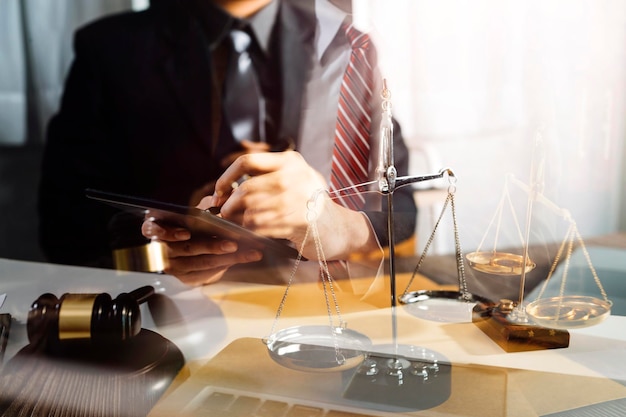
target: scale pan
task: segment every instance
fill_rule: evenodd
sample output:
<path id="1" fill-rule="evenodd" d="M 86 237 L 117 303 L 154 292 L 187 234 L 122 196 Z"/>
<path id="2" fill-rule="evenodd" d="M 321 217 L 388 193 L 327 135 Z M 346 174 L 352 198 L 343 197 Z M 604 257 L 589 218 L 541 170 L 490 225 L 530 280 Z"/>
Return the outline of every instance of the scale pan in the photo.
<path id="1" fill-rule="evenodd" d="M 266 342 L 270 356 L 277 363 L 288 368 L 298 370 L 310 372 L 332 372 L 341 371 L 353 368 L 361 364 L 365 357 L 371 345 L 370 338 L 358 332 L 339 327 L 319 326 L 296 326 L 281 330 L 270 336 Z"/>
<path id="2" fill-rule="evenodd" d="M 537 300 L 529 304 L 526 308 L 526 312 L 535 323 L 544 327 L 558 329 L 567 329 L 588 327 L 598 324 L 610 315 L 612 302 L 589 296 L 564 296 L 562 297 L 553 297 Z"/>
<path id="3" fill-rule="evenodd" d="M 478 271 L 490 274 L 506 276 L 518 276 L 522 274 L 523 264 L 523 256 L 511 253 L 491 251 L 492 252 L 473 252 L 466 255 L 467 260 L 472 268 Z M 535 268 L 536 264 L 527 258 L 525 272 L 529 272 Z"/>
<path id="4" fill-rule="evenodd" d="M 405 304 L 408 312 L 417 317 L 432 321 L 454 323 L 472 322 L 472 311 L 477 302 L 489 302 L 485 299 L 471 294 L 469 299 L 465 299 L 462 293 L 457 291 L 425 290 L 420 290 L 409 292 L 400 297 L 400 303 Z"/>

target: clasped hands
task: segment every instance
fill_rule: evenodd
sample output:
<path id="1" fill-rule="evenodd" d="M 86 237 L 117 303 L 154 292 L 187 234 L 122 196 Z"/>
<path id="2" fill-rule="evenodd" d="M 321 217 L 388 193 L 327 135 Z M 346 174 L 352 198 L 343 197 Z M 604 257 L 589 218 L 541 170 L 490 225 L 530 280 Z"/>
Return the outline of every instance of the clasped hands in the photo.
<path id="1" fill-rule="evenodd" d="M 200 210 L 218 206 L 222 217 L 267 237 L 290 240 L 298 250 L 303 246 L 303 255 L 310 259 L 317 259 L 315 247 L 311 238 L 303 245 L 310 216 L 308 203 L 316 195 L 316 224 L 326 260 L 347 259 L 350 253 L 373 250 L 379 246 L 368 219 L 363 213 L 351 210 L 332 201 L 328 194 L 318 192 L 329 188 L 319 173 L 310 166 L 298 152 L 289 150 L 282 152 L 255 152 L 238 156 L 216 182 L 213 195 L 204 197 L 197 206 Z M 165 243 L 169 266 L 164 272 L 175 276 L 184 282 L 193 285 L 209 284 L 218 281 L 232 265 L 262 260 L 262 254 L 259 250 L 239 249 L 237 242 L 218 238 L 195 237 L 185 228 L 162 225 L 147 219 L 141 228 L 144 236 Z M 232 185 L 243 177 L 250 178 L 236 187 Z"/>

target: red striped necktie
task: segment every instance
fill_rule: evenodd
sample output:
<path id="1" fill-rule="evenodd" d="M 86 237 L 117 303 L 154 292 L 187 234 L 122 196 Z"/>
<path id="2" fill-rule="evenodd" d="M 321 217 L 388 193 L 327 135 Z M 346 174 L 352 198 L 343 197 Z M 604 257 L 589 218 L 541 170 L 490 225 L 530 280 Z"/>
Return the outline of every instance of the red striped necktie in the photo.
<path id="1" fill-rule="evenodd" d="M 345 71 L 340 90 L 337 122 L 335 130 L 335 143 L 333 152 L 330 185 L 330 191 L 338 194 L 337 200 L 346 207 L 356 210 L 364 209 L 365 201 L 364 196 L 356 192 L 356 186 L 368 181 L 368 165 L 370 149 L 371 109 L 371 104 L 373 80 L 373 70 L 369 59 L 371 51 L 371 44 L 369 36 L 357 30 L 351 24 L 342 26 L 352 47 L 352 51 L 349 64 Z"/>

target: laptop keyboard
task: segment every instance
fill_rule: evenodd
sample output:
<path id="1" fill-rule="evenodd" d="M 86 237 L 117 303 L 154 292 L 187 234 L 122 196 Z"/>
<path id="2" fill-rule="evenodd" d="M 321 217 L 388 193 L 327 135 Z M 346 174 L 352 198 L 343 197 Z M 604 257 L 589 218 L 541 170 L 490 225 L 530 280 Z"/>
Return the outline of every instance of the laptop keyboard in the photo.
<path id="1" fill-rule="evenodd" d="M 360 417 L 379 415 L 381 413 L 368 414 L 356 413 L 347 409 L 339 409 L 334 405 L 309 402 L 282 397 L 265 395 L 261 396 L 258 394 L 220 388 L 207 387 L 184 409 L 185 413 L 196 416 L 227 417 Z"/>

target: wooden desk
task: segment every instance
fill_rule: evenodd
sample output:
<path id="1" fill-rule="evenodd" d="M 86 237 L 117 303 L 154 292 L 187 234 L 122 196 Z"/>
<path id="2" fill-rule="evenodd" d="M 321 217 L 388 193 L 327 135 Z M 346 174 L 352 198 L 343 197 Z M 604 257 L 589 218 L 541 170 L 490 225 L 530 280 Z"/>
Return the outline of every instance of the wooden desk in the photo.
<path id="1" fill-rule="evenodd" d="M 153 285 L 167 301 L 158 312 L 143 304 L 141 312 L 144 328 L 154 330 L 176 344 L 185 356 L 188 366 L 162 401 L 173 400 L 185 390 L 185 383 L 200 375 L 200 370 L 228 344 L 242 338 L 264 338 L 271 332 L 284 287 L 251 284 L 221 283 L 200 288 L 189 288 L 170 276 L 70 267 L 0 259 L 0 293 L 8 293 L 7 299 L 0 312 L 13 314 L 14 322 L 5 357 L 5 363 L 27 343 L 24 327 L 29 306 L 41 293 L 50 292 L 59 295 L 66 292 L 107 292 L 113 296 L 146 285 Z M 626 397 L 625 387 L 613 380 L 626 381 L 626 317 L 612 316 L 598 326 L 571 331 L 570 348 L 557 350 L 514 353 L 506 353 L 471 323 L 438 322 L 417 317 L 402 306 L 395 308 L 399 343 L 421 346 L 440 353 L 454 363 L 465 366 L 484 366 L 506 369 L 506 416 L 544 415 L 548 413 L 613 399 Z M 349 328 L 367 335 L 375 345 L 389 344 L 391 336 L 389 299 L 387 291 L 374 292 L 364 297 L 342 288 L 336 295 L 343 317 Z M 328 323 L 326 306 L 318 283 L 295 285 L 290 290 L 284 311 L 277 323 L 277 329 L 298 325 Z M 414 285 L 413 289 L 436 289 L 435 284 L 421 277 Z M 407 275 L 400 275 L 398 289 L 402 291 Z"/>

